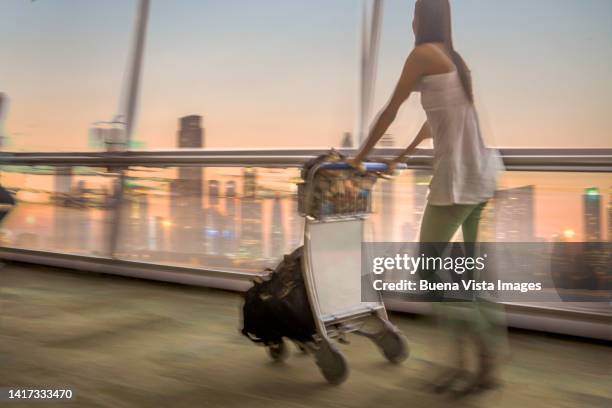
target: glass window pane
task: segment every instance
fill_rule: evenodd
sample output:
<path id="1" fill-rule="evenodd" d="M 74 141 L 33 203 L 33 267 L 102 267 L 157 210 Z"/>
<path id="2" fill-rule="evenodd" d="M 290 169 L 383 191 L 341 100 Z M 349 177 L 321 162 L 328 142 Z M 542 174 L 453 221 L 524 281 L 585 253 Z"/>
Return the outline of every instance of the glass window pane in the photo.
<path id="1" fill-rule="evenodd" d="M 17 166 L 4 166 L 1 173 L 2 186 L 14 194 L 18 203 L 5 219 L 0 227 L 3 246 L 35 250 L 84 255 L 101 256 L 108 256 L 110 227 L 112 219 L 113 193 L 117 181 L 116 177 L 105 169 L 85 167 Z"/>
<path id="2" fill-rule="evenodd" d="M 282 256 L 301 245 L 303 232 L 302 218 L 298 216 L 294 182 L 299 175 L 296 169 L 188 167 L 166 169 L 134 168 L 129 171 L 121 224 L 121 233 L 116 256 L 123 259 L 187 266 L 195 268 L 260 272 L 267 266 L 274 266 Z"/>

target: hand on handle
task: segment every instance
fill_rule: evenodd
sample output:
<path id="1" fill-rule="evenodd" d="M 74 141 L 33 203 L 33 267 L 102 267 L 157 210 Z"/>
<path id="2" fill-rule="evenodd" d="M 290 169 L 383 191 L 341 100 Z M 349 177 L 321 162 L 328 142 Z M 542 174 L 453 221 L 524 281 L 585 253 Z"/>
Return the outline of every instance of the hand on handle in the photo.
<path id="1" fill-rule="evenodd" d="M 359 171 L 365 173 L 367 170 L 365 164 L 360 160 L 356 158 L 351 158 L 353 159 L 348 159 L 347 162 L 350 166 Z"/>

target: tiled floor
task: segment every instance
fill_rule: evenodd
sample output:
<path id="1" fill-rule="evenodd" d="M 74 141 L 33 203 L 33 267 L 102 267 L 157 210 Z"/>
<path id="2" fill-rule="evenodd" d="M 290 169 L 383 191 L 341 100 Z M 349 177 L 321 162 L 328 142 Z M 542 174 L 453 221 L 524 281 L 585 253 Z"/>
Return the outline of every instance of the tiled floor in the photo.
<path id="1" fill-rule="evenodd" d="M 427 318 L 393 315 L 392 319 L 406 335 L 411 345 L 412 356 L 401 367 L 388 364 L 368 340 L 353 336 L 350 345 L 342 346 L 351 368 L 350 378 L 342 386 L 331 386 L 324 382 L 312 358 L 295 352 L 286 363 L 271 363 L 263 350 L 239 334 L 240 295 L 227 292 L 9 263 L 0 273 L 0 387 L 72 388 L 75 400 L 63 404 L 51 402 L 0 402 L 2 406 L 157 407 L 364 407 L 435 407 L 444 406 L 543 407 L 612 407 L 611 348 L 605 344 L 525 332 L 513 332 L 510 336 L 510 351 L 501 373 L 504 385 L 500 390 L 458 400 L 430 393 L 424 385 L 440 363 L 444 362 L 446 339 Z"/>

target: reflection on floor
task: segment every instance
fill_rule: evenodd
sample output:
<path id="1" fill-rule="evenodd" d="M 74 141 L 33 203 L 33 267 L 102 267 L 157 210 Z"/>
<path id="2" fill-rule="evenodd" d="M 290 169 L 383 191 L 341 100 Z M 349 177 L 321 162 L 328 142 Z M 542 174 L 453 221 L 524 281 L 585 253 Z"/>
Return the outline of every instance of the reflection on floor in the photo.
<path id="1" fill-rule="evenodd" d="M 239 334 L 240 295 L 227 292 L 9 263 L 0 274 L 0 387 L 72 388 L 76 399 L 71 406 L 90 407 L 309 407 L 433 407 L 459 404 L 446 396 L 433 395 L 424 389 L 424 382 L 444 359 L 445 339 L 428 319 L 395 314 L 392 319 L 405 333 L 411 343 L 412 357 L 401 366 L 388 365 L 368 340 L 352 336 L 350 345 L 342 346 L 352 369 L 348 382 L 338 387 L 326 385 L 312 359 L 297 352 L 284 364 L 271 363 L 265 353 Z M 511 351 L 502 373 L 504 389 L 461 400 L 460 405 L 508 407 L 612 407 L 610 348 L 604 344 L 515 331 L 510 337 Z M 65 405 L 46 402 L 45 407 Z"/>

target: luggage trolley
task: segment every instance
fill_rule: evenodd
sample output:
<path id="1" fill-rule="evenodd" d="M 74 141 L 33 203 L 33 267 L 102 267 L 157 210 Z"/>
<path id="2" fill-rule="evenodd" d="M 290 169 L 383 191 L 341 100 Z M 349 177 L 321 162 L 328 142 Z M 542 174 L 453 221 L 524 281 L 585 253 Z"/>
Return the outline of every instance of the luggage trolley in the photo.
<path id="1" fill-rule="evenodd" d="M 312 342 L 297 344 L 301 349 L 312 354 L 324 377 L 332 384 L 340 384 L 348 377 L 349 369 L 346 359 L 334 342 L 347 343 L 346 334 L 351 332 L 367 337 L 377 345 L 385 357 L 392 363 L 400 363 L 408 357 L 409 352 L 406 339 L 389 320 L 379 292 L 375 302 L 362 302 L 361 289 L 362 280 L 371 278 L 371 274 L 363 278 L 361 270 L 361 255 L 364 223 L 371 208 L 371 189 L 376 178 L 372 173 L 386 170 L 388 165 L 381 163 L 364 163 L 368 177 L 357 178 L 341 177 L 356 172 L 350 165 L 342 162 L 328 162 L 315 165 L 307 172 L 304 182 L 298 185 L 299 211 L 305 218 L 303 269 L 303 276 L 317 331 Z M 330 192 L 321 192 L 321 186 L 315 185 L 316 177 L 321 170 L 330 175 L 325 179 L 331 182 Z M 330 199 L 321 196 L 326 194 L 336 195 Z M 376 330 L 365 330 L 373 325 Z"/>

